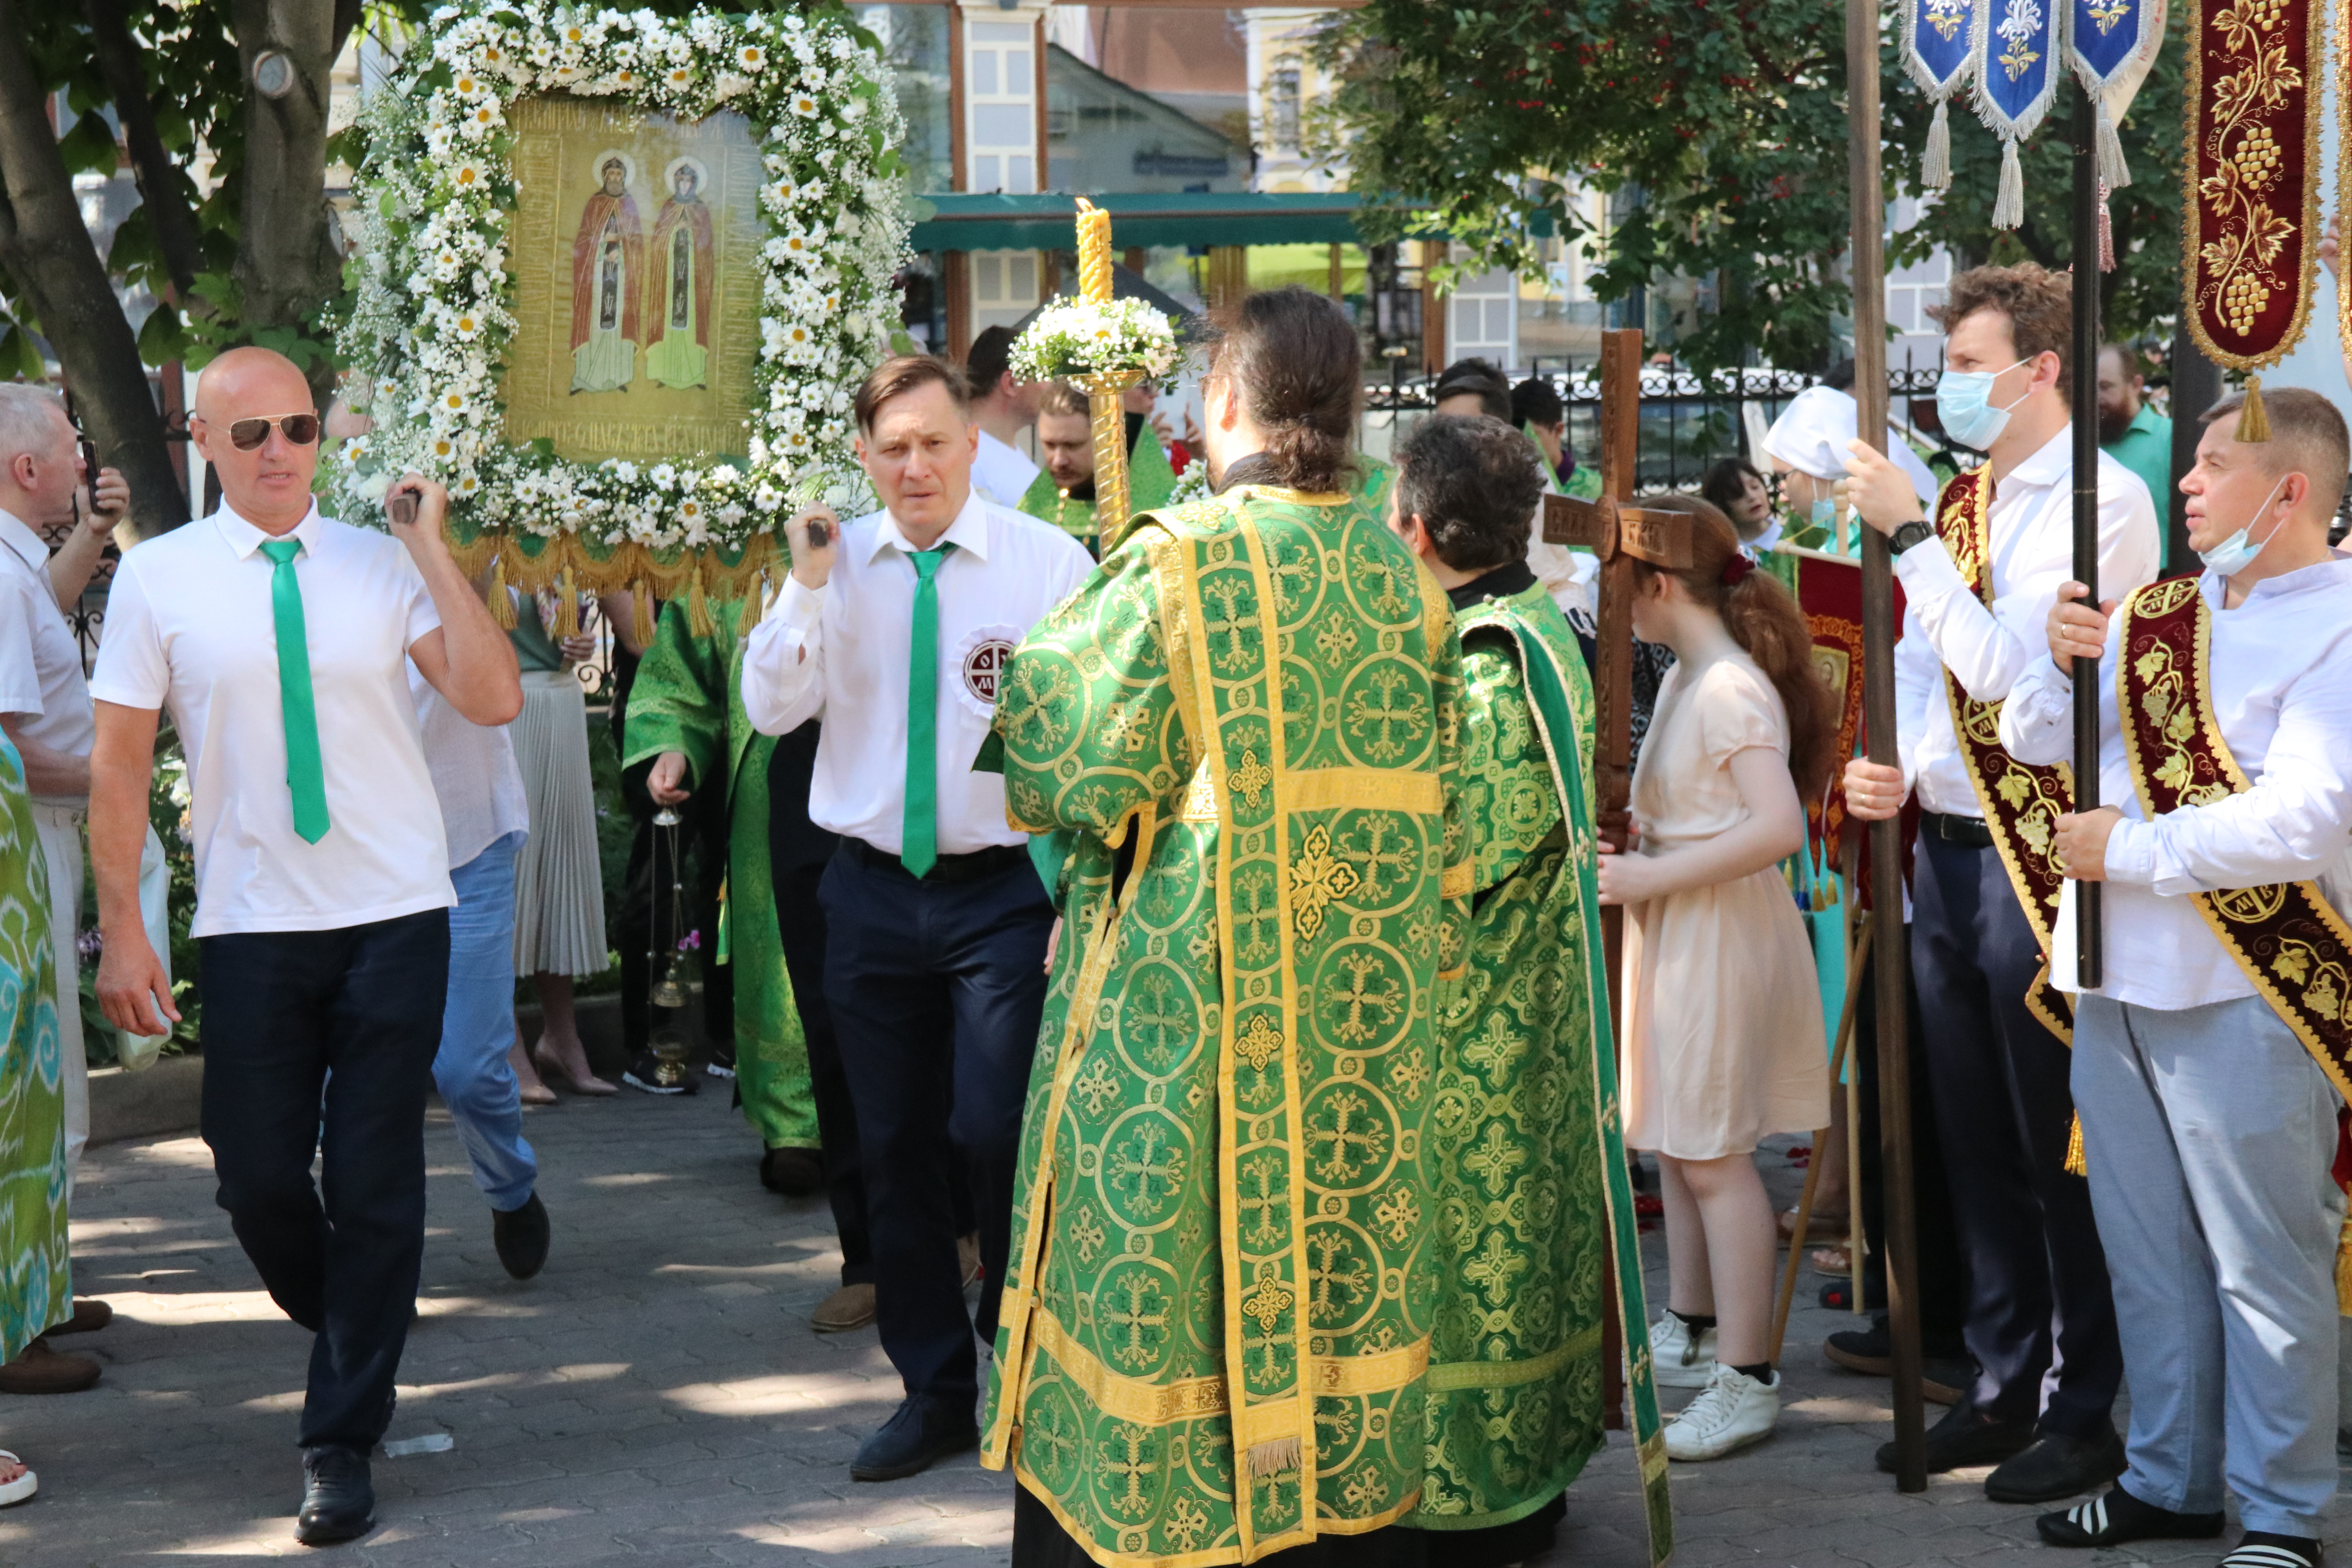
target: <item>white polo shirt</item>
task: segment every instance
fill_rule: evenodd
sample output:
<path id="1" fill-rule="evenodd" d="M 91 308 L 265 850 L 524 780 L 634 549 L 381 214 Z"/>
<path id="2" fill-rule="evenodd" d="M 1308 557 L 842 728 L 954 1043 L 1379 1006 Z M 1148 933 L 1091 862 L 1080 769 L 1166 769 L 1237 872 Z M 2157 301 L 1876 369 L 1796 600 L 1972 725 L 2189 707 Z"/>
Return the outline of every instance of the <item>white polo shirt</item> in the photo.
<path id="1" fill-rule="evenodd" d="M 823 719 L 809 813 L 816 826 L 896 855 L 903 847 L 909 646 L 917 573 L 907 556 L 914 551 L 887 510 L 860 518 L 845 526 L 826 586 L 813 592 L 791 577 L 747 643 L 740 682 L 747 716 L 763 733 L 784 734 L 812 718 Z M 936 706 L 937 848 L 946 855 L 1024 844 L 1027 836 L 1007 825 L 1002 775 L 971 771 L 992 721 L 998 674 L 1029 631 L 1087 577 L 1095 563 L 1082 545 L 1053 525 L 983 500 L 975 490 L 941 539 L 956 547 L 937 568 L 940 667 Z"/>
<path id="2" fill-rule="evenodd" d="M 1007 508 L 1017 508 L 1042 469 L 1018 449 L 982 429 L 978 432 L 978 444 L 971 472 L 971 484 L 982 498 Z"/>
<path id="3" fill-rule="evenodd" d="M 326 520 L 314 508 L 290 535 L 303 543 L 294 567 L 301 591 L 331 830 L 315 845 L 302 840 L 292 824 L 272 595 L 273 563 L 258 548 L 269 537 L 228 509 L 137 546 L 123 557 L 114 578 L 91 696 L 129 708 L 170 710 L 188 761 L 198 900 L 194 935 L 341 929 L 454 904 L 445 833 L 407 681 L 407 649 L 441 623 L 406 549 L 388 535 Z"/>
<path id="4" fill-rule="evenodd" d="M 94 715 L 78 641 L 58 606 L 47 572 L 48 550 L 36 531 L 13 515 L 0 510 L 0 712 L 17 716 L 22 735 L 28 741 L 68 755 L 88 758 L 95 742 Z M 79 807 L 87 803 L 82 797 L 35 797 L 44 804 Z"/>

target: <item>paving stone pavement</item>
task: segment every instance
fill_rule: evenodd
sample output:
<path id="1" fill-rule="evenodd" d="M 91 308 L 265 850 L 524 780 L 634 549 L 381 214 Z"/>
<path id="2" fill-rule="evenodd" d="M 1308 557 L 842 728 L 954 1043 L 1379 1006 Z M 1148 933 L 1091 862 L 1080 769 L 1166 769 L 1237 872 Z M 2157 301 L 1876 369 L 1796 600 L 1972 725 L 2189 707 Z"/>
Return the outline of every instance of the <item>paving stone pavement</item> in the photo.
<path id="1" fill-rule="evenodd" d="M 691 1100 L 571 1100 L 528 1115 L 555 1235 L 547 1271 L 525 1285 L 505 1278 L 448 1119 L 436 1105 L 428 1135 L 431 1205 L 420 1321 L 408 1343 L 393 1439 L 447 1433 L 449 1451 L 373 1462 L 381 1523 L 370 1537 L 318 1559 L 342 1568 L 583 1568 L 607 1563 L 895 1568 L 1003 1563 L 1011 1534 L 1010 1481 L 965 1458 L 903 1483 L 855 1486 L 845 1470 L 854 1448 L 895 1407 L 898 1384 L 870 1331 L 826 1338 L 809 1331 L 805 1316 L 838 1278 L 829 1220 L 820 1202 L 781 1201 L 757 1186 L 754 1143 L 715 1085 Z M 292 1444 L 308 1343 L 266 1299 L 214 1201 L 207 1151 L 194 1137 L 130 1142 L 92 1151 L 75 1206 L 75 1283 L 117 1308 L 111 1329 L 66 1344 L 108 1363 L 98 1391 L 50 1399 L 0 1399 L 0 1445 L 25 1454 L 42 1477 L 38 1500 L 0 1513 L 0 1566 L 32 1568 L 292 1557 L 299 1462 Z M 1774 1439 L 1733 1459 L 1674 1469 L 1681 1565 L 2104 1568 L 2126 1562 L 2213 1563 L 2210 1543 L 2068 1558 L 2034 1544 L 2031 1511 L 1986 1502 L 1975 1471 L 1937 1479 L 1923 1497 L 1901 1498 L 1870 1461 L 1890 1427 L 1885 1384 L 1827 1366 L 1818 1343 L 1847 1320 L 1809 1306 L 1790 1330 L 1787 1409 Z M 1645 1568 L 1632 1460 L 1621 1436 L 1574 1488 L 1557 1548 L 1531 1568 Z M 1793 1193 L 1797 1173 L 1768 1154 L 1774 1186 Z M 1664 1289 L 1655 1233 L 1646 1239 L 1653 1290 Z"/>

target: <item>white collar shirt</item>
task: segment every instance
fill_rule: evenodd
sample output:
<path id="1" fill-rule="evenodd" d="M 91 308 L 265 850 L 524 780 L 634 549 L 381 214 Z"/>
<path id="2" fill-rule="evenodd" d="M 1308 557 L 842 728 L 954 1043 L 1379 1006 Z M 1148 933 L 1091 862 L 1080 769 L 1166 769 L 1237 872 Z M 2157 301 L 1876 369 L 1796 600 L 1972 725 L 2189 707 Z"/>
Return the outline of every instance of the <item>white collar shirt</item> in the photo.
<path id="1" fill-rule="evenodd" d="M 2071 424 L 2015 468 L 1997 487 L 1990 512 L 1991 606 L 1971 591 L 1939 537 L 1931 537 L 1902 553 L 1895 564 L 1907 603 L 1896 654 L 1898 750 L 1905 777 L 1926 810 L 1977 819 L 1984 816 L 1961 758 L 1943 679 L 1947 669 L 1979 701 L 2001 700 L 2029 665 L 2046 655 L 2045 621 L 2061 585 L 2074 578 Z M 2116 599 L 2156 579 L 2161 552 L 2154 504 L 2144 480 L 2103 452 L 2097 468 L 2100 594 Z"/>
<path id="2" fill-rule="evenodd" d="M 529 804 L 509 725 L 478 726 L 460 713 L 428 683 L 412 661 L 407 676 L 425 755 L 444 823 L 450 869 L 463 867 L 509 835 L 528 836 Z"/>
<path id="3" fill-rule="evenodd" d="M 2253 786 L 2210 805 L 2179 809 L 2150 822 L 2140 804 L 2119 722 L 2116 668 L 2120 615 L 2112 625 L 2099 675 L 2101 801 L 2123 813 L 2106 848 L 2102 994 L 2120 1002 L 2171 1012 L 2257 994 L 2199 913 L 2189 894 L 2317 879 L 2339 912 L 2352 889 L 2352 559 L 2337 558 L 2259 583 L 2235 609 L 2222 609 L 2223 579 L 2209 571 L 2199 583 L 2211 614 L 2210 693 L 2221 737 Z M 2074 685 L 2048 657 L 2046 647 L 2012 689 L 2002 717 L 2002 742 L 2017 759 L 2042 765 L 2071 760 Z M 2078 991 L 2073 889 L 2069 882 L 2057 918 L 2052 977 L 2061 990 Z"/>
<path id="4" fill-rule="evenodd" d="M 740 689 L 750 722 L 762 733 L 783 734 L 815 718 L 824 721 L 811 790 L 810 815 L 816 826 L 896 856 L 903 847 L 911 622 L 917 582 L 910 544 L 889 512 L 879 510 L 845 525 L 826 585 L 814 592 L 791 577 L 747 642 Z M 944 855 L 1025 843 L 1025 835 L 1007 824 L 1002 775 L 971 771 L 992 721 L 998 674 L 1030 630 L 1087 578 L 1095 564 L 1083 546 L 1054 526 L 984 500 L 975 491 L 941 538 L 954 547 L 936 569 L 939 624 L 936 737 L 936 845 Z"/>
<path id="5" fill-rule="evenodd" d="M 135 709 L 169 709 L 188 763 L 197 891 L 194 934 L 329 930 L 371 923 L 453 904 L 445 833 L 407 684 L 407 649 L 441 624 L 425 584 L 404 549 L 388 535 L 325 519 L 314 508 L 289 536 L 302 542 L 293 566 L 300 590 L 331 830 L 313 845 L 293 827 L 273 605 L 274 563 L 258 548 L 270 536 L 227 510 L 141 544 L 124 555 L 114 578 L 91 693 L 97 700 Z"/>
<path id="6" fill-rule="evenodd" d="M 978 431 L 978 444 L 971 472 L 971 485 L 982 499 L 1009 509 L 1017 509 L 1042 469 L 1018 449 L 983 429 Z"/>
<path id="7" fill-rule="evenodd" d="M 78 641 L 58 605 L 47 572 L 48 550 L 37 532 L 12 514 L 0 510 L 0 711 L 16 717 L 20 733 L 29 742 L 71 756 L 88 758 L 95 742 L 94 713 Z M 43 804 L 79 806 L 86 803 L 81 797 L 38 797 Z"/>

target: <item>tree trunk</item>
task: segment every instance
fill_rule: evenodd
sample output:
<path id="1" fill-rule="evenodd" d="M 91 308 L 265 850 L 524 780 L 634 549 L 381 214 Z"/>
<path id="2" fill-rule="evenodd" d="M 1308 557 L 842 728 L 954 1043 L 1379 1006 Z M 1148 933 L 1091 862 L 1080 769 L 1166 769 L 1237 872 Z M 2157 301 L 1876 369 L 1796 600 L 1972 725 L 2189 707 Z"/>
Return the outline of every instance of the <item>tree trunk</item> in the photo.
<path id="1" fill-rule="evenodd" d="M 325 143 L 329 108 L 329 79 L 337 36 L 337 7 L 332 0 L 233 0 L 232 16 L 247 86 L 240 247 L 234 271 L 244 333 L 250 337 L 273 329 L 300 330 L 307 317 L 337 290 L 342 262 L 336 225 L 324 196 Z M 256 60 L 268 51 L 281 53 L 294 68 L 291 89 L 274 100 L 252 87 Z M 333 384 L 332 366 L 322 363 L 304 367 L 322 402 Z"/>
<path id="2" fill-rule="evenodd" d="M 133 335 L 79 211 L 39 83 L 32 71 L 20 0 L 0 0 L 0 257 L 70 380 L 83 423 L 104 464 L 121 468 L 130 485 L 133 522 L 142 534 L 159 532 L 186 521 L 187 511 L 164 438 L 164 430 Z"/>
<path id="3" fill-rule="evenodd" d="M 116 109 L 142 200 L 179 302 L 186 303 L 195 277 L 202 269 L 202 254 L 194 216 L 185 196 L 180 171 L 165 151 L 158 132 L 137 44 L 124 18 L 121 0 L 83 0 L 82 9 L 90 27 L 93 53 Z"/>

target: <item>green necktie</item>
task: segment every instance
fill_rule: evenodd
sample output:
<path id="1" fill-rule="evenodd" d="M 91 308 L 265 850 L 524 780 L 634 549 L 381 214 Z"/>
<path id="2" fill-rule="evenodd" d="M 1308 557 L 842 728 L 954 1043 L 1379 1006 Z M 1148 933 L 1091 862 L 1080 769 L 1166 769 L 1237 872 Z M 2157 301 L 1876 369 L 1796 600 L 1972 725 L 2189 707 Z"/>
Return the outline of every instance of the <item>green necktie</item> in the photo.
<path id="1" fill-rule="evenodd" d="M 910 626 L 907 757 L 904 789 L 901 863 L 912 875 L 922 879 L 937 861 L 937 818 L 936 728 L 939 668 L 939 624 L 936 573 L 953 545 L 944 543 L 932 550 L 907 553 L 919 577 Z"/>
<path id="2" fill-rule="evenodd" d="M 299 540 L 288 538 L 266 541 L 258 548 L 273 563 L 272 599 L 289 787 L 295 829 L 305 841 L 315 844 L 327 834 L 330 825 L 308 650 L 304 608 L 293 562 L 303 547 Z"/>

